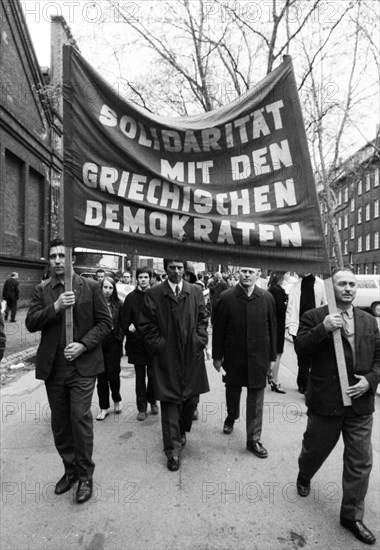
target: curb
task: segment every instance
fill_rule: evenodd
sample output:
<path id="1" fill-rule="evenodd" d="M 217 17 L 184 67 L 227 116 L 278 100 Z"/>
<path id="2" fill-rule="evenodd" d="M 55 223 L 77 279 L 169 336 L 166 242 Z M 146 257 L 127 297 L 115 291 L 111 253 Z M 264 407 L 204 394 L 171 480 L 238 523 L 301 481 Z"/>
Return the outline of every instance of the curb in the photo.
<path id="1" fill-rule="evenodd" d="M 13 353 L 2 360 L 1 365 L 1 370 L 9 369 L 12 366 L 16 364 L 30 359 L 36 355 L 38 346 L 36 345 L 20 352 Z"/>

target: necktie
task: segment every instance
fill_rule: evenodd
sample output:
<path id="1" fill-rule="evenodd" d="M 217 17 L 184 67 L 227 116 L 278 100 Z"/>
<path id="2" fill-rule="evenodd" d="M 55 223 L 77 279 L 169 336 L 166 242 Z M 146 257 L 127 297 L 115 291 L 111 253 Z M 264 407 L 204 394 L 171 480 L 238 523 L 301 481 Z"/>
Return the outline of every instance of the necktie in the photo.
<path id="1" fill-rule="evenodd" d="M 178 284 L 175 289 L 175 294 L 177 299 L 179 298 L 180 294 L 180 288 Z"/>

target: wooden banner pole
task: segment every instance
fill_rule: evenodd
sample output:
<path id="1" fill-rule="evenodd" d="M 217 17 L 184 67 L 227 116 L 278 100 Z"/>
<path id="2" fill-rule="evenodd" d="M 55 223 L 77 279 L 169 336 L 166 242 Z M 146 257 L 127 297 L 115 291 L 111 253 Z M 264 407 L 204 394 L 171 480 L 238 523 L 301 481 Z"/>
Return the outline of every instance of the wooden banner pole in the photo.
<path id="1" fill-rule="evenodd" d="M 71 291 L 72 289 L 73 266 L 72 257 L 72 248 L 69 246 L 65 246 L 65 291 Z M 73 307 L 67 307 L 65 310 L 65 318 L 66 340 L 66 345 L 67 345 L 73 342 Z"/>
<path id="2" fill-rule="evenodd" d="M 351 399 L 346 393 L 349 386 L 344 353 L 341 331 L 336 329 L 332 334 L 333 338 L 336 357 L 337 364 L 340 383 L 343 401 L 343 406 L 351 406 Z M 331 277 L 324 281 L 327 300 L 329 311 L 330 314 L 337 313 L 337 309 L 332 279 Z"/>

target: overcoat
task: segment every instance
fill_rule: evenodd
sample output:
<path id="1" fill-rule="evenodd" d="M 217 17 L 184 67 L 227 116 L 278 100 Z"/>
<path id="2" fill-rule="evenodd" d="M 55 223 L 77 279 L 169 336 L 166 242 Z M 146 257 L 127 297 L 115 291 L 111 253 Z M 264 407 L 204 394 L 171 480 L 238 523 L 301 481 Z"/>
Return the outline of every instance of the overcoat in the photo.
<path id="1" fill-rule="evenodd" d="M 263 389 L 266 385 L 266 378 L 270 362 L 276 360 L 276 312 L 273 298 L 269 292 L 255 286 L 250 298 L 240 284 L 239 284 L 223 293 L 216 307 L 213 329 L 213 359 L 223 360 L 223 368 L 227 374 L 222 378 L 226 384 L 237 386 L 244 386 L 254 389 Z"/>
<path id="2" fill-rule="evenodd" d="M 324 319 L 328 313 L 328 305 L 307 311 L 302 317 L 295 345 L 296 352 L 310 357 L 311 363 L 306 399 L 306 404 L 309 410 L 319 415 L 336 416 L 343 414 L 344 409 L 332 333 L 327 332 L 323 324 Z M 374 397 L 380 378 L 380 334 L 376 319 L 360 309 L 354 307 L 355 345 L 355 354 L 356 358 L 354 364 L 351 346 L 342 329 L 341 332 L 349 384 L 354 386 L 358 381 L 353 374 L 364 375 L 370 385 L 370 389 L 360 397 L 352 400 L 352 408 L 355 414 L 362 415 L 371 414 L 374 410 Z"/>
<path id="3" fill-rule="evenodd" d="M 192 285 L 184 281 L 181 294 L 178 299 L 174 295 L 167 281 L 151 288 L 145 293 L 144 302 L 140 316 L 139 327 L 145 339 L 145 344 L 152 356 L 153 362 L 153 374 L 155 385 L 155 392 L 158 400 L 181 403 L 193 396 L 208 392 L 209 388 L 204 358 L 204 349 L 208 341 L 207 327 L 208 323 L 203 294 L 198 285 Z"/>
<path id="4" fill-rule="evenodd" d="M 283 353 L 285 336 L 285 320 L 288 298 L 288 296 L 283 288 L 278 284 L 273 284 L 268 288 L 268 292 L 272 293 L 275 303 L 276 316 L 277 330 L 277 353 Z"/>
<path id="5" fill-rule="evenodd" d="M 75 366 L 81 376 L 94 376 L 104 371 L 103 357 L 101 346 L 102 340 L 108 335 L 112 328 L 111 317 L 99 284 L 95 281 L 82 278 L 74 273 L 72 286 L 76 300 L 73 309 L 73 341 L 83 343 L 86 347 L 86 351 L 75 360 Z M 54 304 L 59 295 L 59 291 L 56 287 L 59 283 L 56 278 L 50 278 L 36 286 L 29 310 L 25 322 L 27 329 L 31 332 L 41 331 L 41 339 L 36 358 L 36 378 L 46 380 L 49 376 L 53 366 L 55 357 L 59 348 L 61 333 L 61 325 L 64 321 L 64 312 L 55 313 Z"/>
<path id="6" fill-rule="evenodd" d="M 126 354 L 127 352 L 129 362 L 136 365 L 147 365 L 151 363 L 151 359 L 145 346 L 143 336 L 139 328 L 138 324 L 141 311 L 144 300 L 145 293 L 137 287 L 130 293 L 125 298 L 121 311 L 121 317 L 120 319 L 122 327 L 127 339 L 126 346 Z M 129 331 L 129 326 L 132 324 L 136 327 L 136 332 Z"/>
<path id="7" fill-rule="evenodd" d="M 7 279 L 4 283 L 3 290 L 3 299 L 11 301 L 20 299 L 19 298 L 20 293 L 19 288 L 19 281 L 16 279 L 11 277 Z"/>

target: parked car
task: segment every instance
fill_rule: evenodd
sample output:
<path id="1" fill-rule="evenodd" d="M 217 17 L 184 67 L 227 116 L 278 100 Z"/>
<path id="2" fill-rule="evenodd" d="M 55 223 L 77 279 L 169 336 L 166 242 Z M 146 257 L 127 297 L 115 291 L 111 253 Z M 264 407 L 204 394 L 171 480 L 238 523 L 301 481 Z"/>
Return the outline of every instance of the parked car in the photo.
<path id="1" fill-rule="evenodd" d="M 380 317 L 380 275 L 356 275 L 357 287 L 357 293 L 353 305 L 366 310 L 376 317 Z"/>

